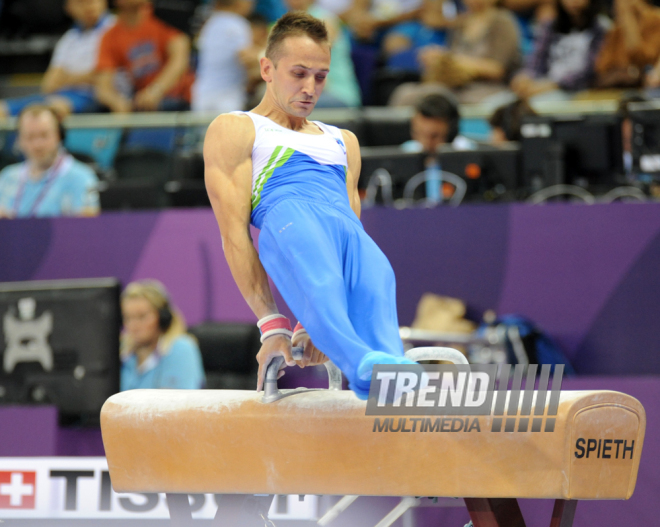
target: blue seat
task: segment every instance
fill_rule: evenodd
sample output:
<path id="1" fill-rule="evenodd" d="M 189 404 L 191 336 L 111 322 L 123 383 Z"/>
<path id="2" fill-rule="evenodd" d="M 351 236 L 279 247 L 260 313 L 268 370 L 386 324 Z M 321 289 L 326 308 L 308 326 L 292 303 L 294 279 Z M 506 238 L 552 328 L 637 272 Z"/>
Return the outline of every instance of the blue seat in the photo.
<path id="1" fill-rule="evenodd" d="M 126 135 L 122 146 L 129 148 L 146 148 L 158 150 L 165 152 L 171 152 L 175 147 L 177 143 L 178 132 L 177 128 L 134 128 L 126 131 Z"/>
<path id="2" fill-rule="evenodd" d="M 89 155 L 94 159 L 100 168 L 106 170 L 112 167 L 121 141 L 122 129 L 68 129 L 66 135 L 65 146 L 70 151 Z"/>
<path id="3" fill-rule="evenodd" d="M 491 127 L 487 119 L 481 118 L 461 118 L 459 128 L 460 126 L 460 133 L 465 136 L 476 141 L 489 141 L 491 134 Z"/>

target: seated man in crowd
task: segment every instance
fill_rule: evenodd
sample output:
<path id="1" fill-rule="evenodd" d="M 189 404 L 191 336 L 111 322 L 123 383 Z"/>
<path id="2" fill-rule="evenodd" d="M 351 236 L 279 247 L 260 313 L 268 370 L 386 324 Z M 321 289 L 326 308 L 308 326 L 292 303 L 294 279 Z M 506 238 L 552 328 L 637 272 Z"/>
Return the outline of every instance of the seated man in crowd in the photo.
<path id="1" fill-rule="evenodd" d="M 405 152 L 424 152 L 430 155 L 436 155 L 441 145 L 450 144 L 455 150 L 471 150 L 477 147 L 476 143 L 459 133 L 460 112 L 455 98 L 447 89 L 446 92 L 430 94 L 419 100 L 415 106 L 415 112 L 411 120 L 411 139 L 400 146 Z"/>
<path id="2" fill-rule="evenodd" d="M 130 112 L 135 110 L 154 111 L 189 110 L 191 86 L 193 82 L 193 75 L 189 68 L 190 43 L 187 36 L 154 17 L 150 0 L 115 0 L 118 18 L 116 25 L 106 33 L 101 43 L 97 69 L 96 92 L 98 100 L 109 107 L 112 112 Z M 130 94 L 121 93 L 114 81 L 115 73 L 125 72 L 130 82 Z"/>
<path id="3" fill-rule="evenodd" d="M 98 180 L 93 171 L 86 165 L 76 160 L 62 148 L 63 130 L 57 114 L 52 108 L 42 105 L 32 105 L 25 108 L 18 117 L 18 144 L 25 157 L 25 162 L 8 166 L 0 172 L 0 218 L 95 215 L 99 213 Z"/>
<path id="4" fill-rule="evenodd" d="M 94 79 L 100 42 L 103 36 L 115 23 L 115 17 L 107 13 L 107 0 L 65 0 L 64 8 L 74 21 L 74 27 L 65 33 L 56 45 L 50 64 L 43 78 L 40 94 L 0 101 L 0 118 L 18 115 L 25 106 L 35 103 L 45 103 L 52 107 L 63 117 L 72 112 L 76 113 L 97 111 L 99 107 L 94 95 Z"/>
<path id="5" fill-rule="evenodd" d="M 121 304 L 124 329 L 121 339 L 121 358 L 122 362 L 120 384 L 121 391 L 132 389 L 158 388 L 179 389 L 199 389 L 205 386 L 205 377 L 200 350 L 195 339 L 188 334 L 183 316 L 170 302 L 168 293 L 160 282 L 152 279 L 130 283 L 122 293 Z"/>
<path id="6" fill-rule="evenodd" d="M 202 28 L 197 45 L 199 52 L 199 64 L 193 89 L 192 110 L 197 111 L 223 113 L 244 109 L 247 97 L 247 72 L 245 66 L 241 61 L 241 52 L 252 46 L 252 30 L 246 17 L 250 12 L 253 4 L 248 0 L 215 0 L 213 12 Z"/>

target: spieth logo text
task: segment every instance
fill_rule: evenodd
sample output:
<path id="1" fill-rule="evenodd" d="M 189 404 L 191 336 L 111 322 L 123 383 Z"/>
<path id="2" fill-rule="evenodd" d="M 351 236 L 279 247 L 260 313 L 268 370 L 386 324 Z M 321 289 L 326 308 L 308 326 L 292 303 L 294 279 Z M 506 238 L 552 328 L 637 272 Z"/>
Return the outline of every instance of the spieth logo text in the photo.
<path id="1" fill-rule="evenodd" d="M 374 368 L 366 415 L 381 416 L 408 416 L 396 418 L 374 419 L 374 432 L 483 432 L 485 420 L 480 422 L 477 416 L 492 416 L 485 431 L 498 432 L 554 432 L 564 365 L 555 366 L 550 390 L 549 385 L 551 365 L 542 365 L 537 379 L 538 365 L 532 365 L 464 365 L 376 365 Z"/>

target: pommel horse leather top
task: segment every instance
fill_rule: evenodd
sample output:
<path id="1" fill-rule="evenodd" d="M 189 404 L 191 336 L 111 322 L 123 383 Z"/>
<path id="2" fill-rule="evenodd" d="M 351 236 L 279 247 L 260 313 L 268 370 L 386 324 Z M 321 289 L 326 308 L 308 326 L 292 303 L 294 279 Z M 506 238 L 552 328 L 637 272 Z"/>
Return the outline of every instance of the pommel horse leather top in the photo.
<path id="1" fill-rule="evenodd" d="M 408 418 L 408 433 L 378 431 L 374 416 L 365 415 L 366 404 L 349 391 L 305 391 L 266 405 L 257 392 L 229 390 L 134 390 L 113 395 L 104 405 L 100 423 L 113 487 L 117 492 L 213 493 L 228 494 L 287 494 L 462 497 L 467 498 L 548 498 L 560 500 L 597 499 L 629 499 L 635 488 L 646 424 L 644 407 L 633 397 L 614 391 L 562 391 L 553 432 L 491 432 L 493 416 L 470 416 L 480 424 L 469 431 L 445 432 L 420 425 L 414 432 Z M 574 504 L 569 519 L 555 525 L 571 525 Z M 473 521 L 478 517 L 466 499 Z"/>

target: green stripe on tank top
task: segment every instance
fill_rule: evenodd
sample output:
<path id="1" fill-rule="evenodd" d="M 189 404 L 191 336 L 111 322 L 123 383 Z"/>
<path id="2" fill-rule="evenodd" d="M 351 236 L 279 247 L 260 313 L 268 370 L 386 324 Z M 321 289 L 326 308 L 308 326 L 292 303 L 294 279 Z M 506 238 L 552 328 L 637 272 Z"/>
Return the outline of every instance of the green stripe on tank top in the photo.
<path id="1" fill-rule="evenodd" d="M 269 170 L 274 162 L 277 158 L 283 146 L 277 146 L 271 155 L 269 160 L 260 173 L 255 182 L 254 188 L 252 194 L 252 201 L 256 200 L 256 189 L 258 189 L 262 180 L 264 176 Z"/>
<path id="2" fill-rule="evenodd" d="M 252 209 L 256 208 L 260 202 L 261 193 L 265 184 L 272 175 L 275 170 L 280 167 L 284 165 L 295 151 L 295 150 L 291 148 L 287 148 L 282 155 L 277 161 L 273 167 L 266 173 L 262 177 L 258 178 L 257 185 L 255 185 L 254 194 L 252 201 Z"/>

